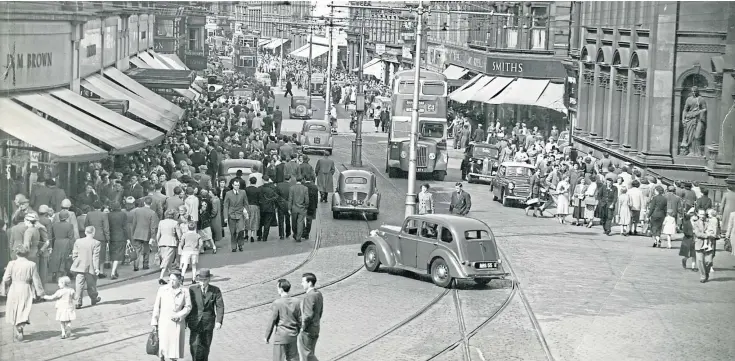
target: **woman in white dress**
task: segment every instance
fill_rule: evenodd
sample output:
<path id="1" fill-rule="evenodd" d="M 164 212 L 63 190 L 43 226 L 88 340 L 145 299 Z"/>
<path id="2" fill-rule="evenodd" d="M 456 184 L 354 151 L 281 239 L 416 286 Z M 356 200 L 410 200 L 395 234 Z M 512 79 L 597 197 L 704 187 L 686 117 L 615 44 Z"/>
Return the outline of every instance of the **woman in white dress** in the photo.
<path id="1" fill-rule="evenodd" d="M 617 207 L 618 213 L 618 223 L 621 227 L 621 234 L 627 236 L 628 234 L 629 228 L 631 221 L 630 198 L 627 193 L 627 187 L 623 185 L 620 185 L 619 188 L 620 193 L 618 197 L 618 203 Z"/>
<path id="2" fill-rule="evenodd" d="M 189 290 L 182 286 L 183 280 L 183 275 L 178 271 L 172 271 L 169 277 L 169 283 L 159 288 L 154 305 L 151 324 L 157 331 L 159 339 L 159 356 L 161 361 L 183 359 L 185 355 L 185 343 L 186 317 L 192 309 L 192 305 Z"/>
<path id="3" fill-rule="evenodd" d="M 569 181 L 569 177 L 565 175 L 557 185 L 556 189 L 557 201 L 556 199 L 557 205 L 556 215 L 559 221 L 559 223 L 564 224 L 564 220 L 569 214 L 569 207 L 570 203 L 569 196 L 569 192 L 570 186 Z"/>

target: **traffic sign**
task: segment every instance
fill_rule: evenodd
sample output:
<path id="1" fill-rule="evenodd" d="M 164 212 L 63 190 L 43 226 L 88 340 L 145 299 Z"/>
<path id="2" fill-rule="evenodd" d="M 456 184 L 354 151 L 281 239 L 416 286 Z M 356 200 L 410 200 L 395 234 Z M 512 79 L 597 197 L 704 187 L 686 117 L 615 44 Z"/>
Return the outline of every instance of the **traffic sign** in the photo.
<path id="1" fill-rule="evenodd" d="M 375 47 L 375 51 L 377 55 L 381 55 L 385 53 L 386 51 L 385 44 L 376 44 Z"/>
<path id="2" fill-rule="evenodd" d="M 411 48 L 404 46 L 402 49 L 402 54 L 403 58 L 408 59 L 412 59 Z"/>

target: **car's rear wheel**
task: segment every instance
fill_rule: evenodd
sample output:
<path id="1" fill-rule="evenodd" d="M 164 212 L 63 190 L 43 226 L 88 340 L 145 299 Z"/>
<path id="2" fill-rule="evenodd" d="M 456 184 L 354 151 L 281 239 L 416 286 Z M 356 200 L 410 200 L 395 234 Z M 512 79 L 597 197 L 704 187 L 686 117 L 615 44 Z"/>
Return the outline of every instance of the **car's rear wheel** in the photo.
<path id="1" fill-rule="evenodd" d="M 467 182 L 471 184 L 474 183 L 475 183 L 475 178 L 469 175 L 467 175 Z"/>
<path id="2" fill-rule="evenodd" d="M 329 157 L 330 156 L 332 155 L 332 150 L 327 150 L 326 153 Z"/>
<path id="3" fill-rule="evenodd" d="M 446 176 L 446 172 L 444 171 L 434 171 L 433 176 L 435 180 L 440 181 L 444 181 L 444 180 Z"/>
<path id="4" fill-rule="evenodd" d="M 451 276 L 449 267 L 445 260 L 441 258 L 437 258 L 432 262 L 431 267 L 431 276 L 433 283 L 440 287 L 447 288 L 451 286 L 453 278 Z"/>
<path id="5" fill-rule="evenodd" d="M 335 211 L 332 212 L 333 216 L 333 219 L 339 219 L 339 212 Z"/>
<path id="6" fill-rule="evenodd" d="M 374 272 L 378 270 L 381 264 L 379 258 L 376 245 L 371 244 L 366 247 L 364 254 L 364 264 L 367 270 L 371 272 Z"/>
<path id="7" fill-rule="evenodd" d="M 507 207 L 509 202 L 505 195 L 505 191 L 503 188 L 501 191 L 501 202 L 504 207 Z"/>

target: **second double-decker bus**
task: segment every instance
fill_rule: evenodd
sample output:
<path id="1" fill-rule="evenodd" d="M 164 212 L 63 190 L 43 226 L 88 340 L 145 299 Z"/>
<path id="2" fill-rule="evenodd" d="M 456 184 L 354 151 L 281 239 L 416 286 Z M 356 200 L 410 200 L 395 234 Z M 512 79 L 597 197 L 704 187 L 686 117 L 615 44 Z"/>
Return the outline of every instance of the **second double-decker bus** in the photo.
<path id="1" fill-rule="evenodd" d="M 243 33 L 245 34 L 236 35 L 233 41 L 235 55 L 234 60 L 236 69 L 247 76 L 254 76 L 257 69 L 257 49 L 258 37 L 256 34 L 248 33 Z"/>
<path id="2" fill-rule="evenodd" d="M 447 97 L 448 85 L 446 76 L 437 72 L 422 70 L 420 76 L 419 116 L 416 165 L 418 174 L 430 174 L 436 180 L 443 181 L 447 173 L 448 154 L 447 149 Z M 403 176 L 408 170 L 410 148 L 411 116 L 413 108 L 414 76 L 414 70 L 397 71 L 393 80 L 393 92 L 391 100 L 391 124 L 389 134 L 386 164 L 386 171 L 391 178 Z"/>

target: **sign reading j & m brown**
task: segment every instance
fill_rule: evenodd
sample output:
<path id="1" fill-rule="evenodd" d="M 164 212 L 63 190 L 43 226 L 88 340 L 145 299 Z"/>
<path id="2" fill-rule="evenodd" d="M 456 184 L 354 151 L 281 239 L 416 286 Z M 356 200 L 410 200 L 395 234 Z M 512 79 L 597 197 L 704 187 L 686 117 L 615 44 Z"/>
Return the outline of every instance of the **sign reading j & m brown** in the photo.
<path id="1" fill-rule="evenodd" d="M 7 44 L 6 53 L 0 56 L 1 65 L 0 90 L 19 90 L 42 89 L 67 85 L 71 82 L 71 62 L 72 58 L 70 34 L 32 35 L 9 35 L 1 34 L 0 43 Z"/>

